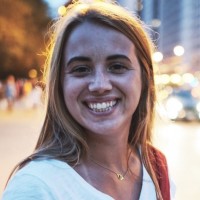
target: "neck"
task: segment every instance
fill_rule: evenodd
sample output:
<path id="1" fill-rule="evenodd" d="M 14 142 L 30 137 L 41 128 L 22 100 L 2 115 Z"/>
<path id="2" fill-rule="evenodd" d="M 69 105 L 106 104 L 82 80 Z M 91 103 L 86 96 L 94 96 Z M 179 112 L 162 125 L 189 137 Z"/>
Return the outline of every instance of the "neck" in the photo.
<path id="1" fill-rule="evenodd" d="M 108 137 L 103 137 L 101 138 L 97 138 L 96 140 L 92 139 L 88 139 L 89 151 L 89 155 L 95 159 L 109 165 L 109 164 L 113 163 L 119 165 L 123 165 L 124 162 L 126 165 L 128 150 L 130 149 L 127 139 L 121 140 L 123 139 L 117 140 L 118 139 L 113 139 L 113 136 L 109 141 Z"/>
<path id="2" fill-rule="evenodd" d="M 117 145 L 118 144 L 100 145 L 99 141 L 96 145 L 94 141 L 90 147 L 89 155 L 86 161 L 86 162 L 91 164 L 95 167 L 103 169 L 103 167 L 105 171 L 109 171 L 117 176 L 119 176 L 116 174 L 120 174 L 120 177 L 118 177 L 119 180 L 123 180 L 127 173 L 129 169 L 129 165 L 130 161 L 135 157 L 134 149 L 130 147 L 127 143 L 123 145 L 122 146 L 122 142 Z"/>

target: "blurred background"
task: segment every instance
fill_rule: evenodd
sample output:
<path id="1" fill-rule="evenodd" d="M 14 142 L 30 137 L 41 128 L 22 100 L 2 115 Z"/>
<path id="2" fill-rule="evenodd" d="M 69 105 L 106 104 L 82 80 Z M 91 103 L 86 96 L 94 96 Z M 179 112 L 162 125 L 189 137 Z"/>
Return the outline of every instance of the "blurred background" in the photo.
<path id="1" fill-rule="evenodd" d="M 174 200 L 196 200 L 200 199 L 200 124 L 200 0 L 183 0 L 179 1 L 169 0 L 119 0 L 118 3 L 130 10 L 143 20 L 147 31 L 155 44 L 155 51 L 153 55 L 153 59 L 155 63 L 155 80 L 158 92 L 157 113 L 153 135 L 153 143 L 157 147 L 166 155 L 168 162 L 170 174 L 176 189 Z M 69 2 L 62 0 L 0 0 L 0 111 L 0 197 L 11 169 L 22 159 L 33 151 L 43 120 L 42 87 L 36 83 L 42 79 L 43 66 L 45 61 L 44 51 L 48 42 L 47 32 L 51 23 L 65 13 L 65 6 Z"/>

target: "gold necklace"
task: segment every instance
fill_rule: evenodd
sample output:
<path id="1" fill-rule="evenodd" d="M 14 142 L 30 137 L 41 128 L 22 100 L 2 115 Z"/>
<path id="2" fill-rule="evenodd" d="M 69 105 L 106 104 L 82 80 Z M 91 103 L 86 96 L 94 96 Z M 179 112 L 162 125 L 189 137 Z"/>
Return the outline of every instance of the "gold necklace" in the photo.
<path id="1" fill-rule="evenodd" d="M 109 168 L 98 162 L 97 161 L 90 157 L 90 160 L 97 165 L 115 174 L 120 181 L 124 180 L 127 173 L 129 169 L 129 162 L 130 156 L 132 152 L 133 151 L 130 151 L 127 161 L 127 168 L 124 174 L 120 173 L 118 173 Z"/>

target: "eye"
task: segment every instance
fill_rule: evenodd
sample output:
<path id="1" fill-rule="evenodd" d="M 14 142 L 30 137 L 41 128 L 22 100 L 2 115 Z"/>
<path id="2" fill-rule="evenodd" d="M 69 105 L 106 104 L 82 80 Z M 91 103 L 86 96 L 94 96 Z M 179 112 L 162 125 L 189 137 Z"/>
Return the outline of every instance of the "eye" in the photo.
<path id="1" fill-rule="evenodd" d="M 85 65 L 81 66 L 77 66 L 72 68 L 69 73 L 73 75 L 78 77 L 85 76 L 91 73 L 92 71 L 92 69 L 88 66 L 83 66 Z"/>
<path id="2" fill-rule="evenodd" d="M 128 69 L 129 68 L 124 65 L 120 63 L 115 63 L 111 65 L 110 65 L 108 69 L 108 71 L 112 73 L 119 74 L 125 73 Z"/>

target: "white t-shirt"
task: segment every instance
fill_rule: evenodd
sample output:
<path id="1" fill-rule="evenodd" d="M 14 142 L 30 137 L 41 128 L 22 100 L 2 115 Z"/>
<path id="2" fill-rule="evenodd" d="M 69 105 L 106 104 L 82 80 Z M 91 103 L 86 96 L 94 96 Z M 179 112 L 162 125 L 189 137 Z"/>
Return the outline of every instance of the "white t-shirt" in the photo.
<path id="1" fill-rule="evenodd" d="M 26 166 L 16 173 L 14 177 L 10 181 L 3 195 L 2 200 L 114 200 L 112 197 L 98 190 L 84 180 L 74 169 L 64 162 L 54 159 L 49 160 L 32 161 Z M 142 188 L 139 200 L 156 200 L 156 194 L 154 185 L 151 178 L 143 165 L 143 181 Z"/>

